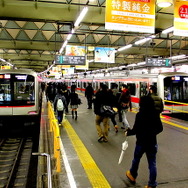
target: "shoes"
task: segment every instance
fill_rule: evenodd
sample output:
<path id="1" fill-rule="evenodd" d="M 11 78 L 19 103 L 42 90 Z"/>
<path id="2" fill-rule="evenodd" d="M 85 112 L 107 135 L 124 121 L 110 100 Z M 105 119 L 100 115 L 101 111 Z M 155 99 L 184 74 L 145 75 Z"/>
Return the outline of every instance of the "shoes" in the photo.
<path id="1" fill-rule="evenodd" d="M 105 137 L 102 136 L 98 138 L 98 142 L 103 142 L 103 138 Z"/>
<path id="2" fill-rule="evenodd" d="M 103 140 L 103 142 L 108 142 L 107 138 L 104 137 Z"/>
<path id="3" fill-rule="evenodd" d="M 61 126 L 61 123 L 59 123 L 59 126 Z"/>
<path id="4" fill-rule="evenodd" d="M 125 127 L 121 127 L 121 129 L 125 129 Z"/>
<path id="5" fill-rule="evenodd" d="M 150 186 L 148 185 L 143 188 L 156 188 L 156 186 Z"/>
<path id="6" fill-rule="evenodd" d="M 115 132 L 118 133 L 118 125 L 115 125 L 114 128 L 115 128 Z"/>
<path id="7" fill-rule="evenodd" d="M 136 180 L 132 175 L 130 171 L 127 171 L 126 174 L 127 177 L 132 184 L 135 184 L 136 182 Z"/>
<path id="8" fill-rule="evenodd" d="M 77 116 L 76 115 L 75 120 L 77 120 Z"/>

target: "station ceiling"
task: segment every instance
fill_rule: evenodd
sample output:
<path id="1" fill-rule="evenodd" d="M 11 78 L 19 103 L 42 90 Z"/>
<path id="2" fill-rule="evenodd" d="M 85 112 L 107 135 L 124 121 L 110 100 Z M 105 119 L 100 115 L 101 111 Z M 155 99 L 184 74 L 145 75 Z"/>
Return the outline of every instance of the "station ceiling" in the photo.
<path id="1" fill-rule="evenodd" d="M 76 31 L 76 33 L 70 40 L 68 45 L 103 47 L 113 47 L 117 49 L 121 47 L 141 39 L 149 35 L 144 33 L 126 32 L 114 30 L 105 30 L 105 0 L 22 0 L 0 0 L 0 58 L 7 60 L 13 64 L 18 68 L 29 68 L 39 72 L 46 70 L 52 63 L 55 57 L 55 55 L 60 49 L 62 44 L 73 27 L 74 23 L 84 6 L 88 6 L 89 10 Z M 117 53 L 116 54 L 115 64 L 97 63 L 89 63 L 89 69 L 93 70 L 101 68 L 106 68 L 114 66 L 121 66 L 144 61 L 147 56 L 158 56 L 167 57 L 182 54 L 187 54 L 188 46 L 188 38 L 186 37 L 174 36 L 173 33 L 165 34 L 161 34 L 161 31 L 173 26 L 174 12 L 174 6 L 167 8 L 160 8 L 156 6 L 156 13 L 155 30 L 156 38 L 151 41 L 145 43 Z M 87 53 L 88 59 L 94 59 L 94 53 Z"/>

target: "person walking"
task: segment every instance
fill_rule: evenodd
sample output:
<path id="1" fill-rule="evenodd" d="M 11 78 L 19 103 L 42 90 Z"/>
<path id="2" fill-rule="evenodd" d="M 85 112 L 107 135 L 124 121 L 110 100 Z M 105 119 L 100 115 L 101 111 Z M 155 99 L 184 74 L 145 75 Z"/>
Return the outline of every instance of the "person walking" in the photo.
<path id="1" fill-rule="evenodd" d="M 118 94 L 117 84 L 116 84 L 108 91 L 111 92 L 112 92 L 112 101 L 113 105 L 112 103 L 113 107 L 113 110 L 117 113 L 114 113 L 114 114 L 110 116 L 111 122 L 112 122 L 116 133 L 118 133 L 118 127 L 116 119 L 116 115 L 118 112 L 118 103 L 117 92 Z"/>
<path id="2" fill-rule="evenodd" d="M 109 121 L 109 117 L 102 114 L 100 108 L 101 110 L 102 105 L 106 105 L 112 107 L 112 92 L 109 92 L 108 90 L 108 86 L 104 84 L 102 84 L 101 83 L 100 88 L 96 93 L 95 95 L 94 106 L 94 113 L 96 114 L 95 121 L 98 137 L 98 142 L 108 142 L 108 135 Z M 103 124 L 103 128 L 101 127 L 101 123 Z"/>
<path id="3" fill-rule="evenodd" d="M 91 83 L 88 83 L 88 85 L 85 90 L 85 96 L 87 99 L 88 109 L 92 109 L 92 101 L 94 94 L 94 90 Z"/>
<path id="4" fill-rule="evenodd" d="M 120 97 L 118 101 L 119 104 L 121 109 L 122 119 L 122 124 L 123 124 L 121 128 L 124 129 L 126 129 L 130 127 L 129 123 L 127 119 L 127 116 L 126 116 L 129 108 L 131 112 L 132 111 L 132 107 L 131 98 L 130 91 L 129 91 L 127 86 L 126 84 L 122 84 L 121 92 L 122 90 Z"/>
<path id="5" fill-rule="evenodd" d="M 77 112 L 78 107 L 79 103 L 79 98 L 77 93 L 76 92 L 76 85 L 72 85 L 71 87 L 71 91 L 69 95 L 70 103 L 71 110 L 72 116 L 73 119 L 77 120 L 78 117 Z"/>
<path id="6" fill-rule="evenodd" d="M 55 96 L 54 103 L 54 111 L 57 112 L 58 124 L 61 125 L 63 119 L 64 111 L 65 110 L 67 105 L 66 100 L 66 98 L 64 97 L 61 89 L 59 89 L 57 95 Z"/>
<path id="7" fill-rule="evenodd" d="M 162 100 L 157 94 L 157 90 L 156 86 L 152 85 L 150 85 L 149 90 L 148 96 L 149 96 L 154 100 L 155 108 L 159 115 L 161 114 L 164 109 L 163 101 Z"/>
<path id="8" fill-rule="evenodd" d="M 140 161 L 144 153 L 145 153 L 147 158 L 149 171 L 149 178 L 148 185 L 145 186 L 145 188 L 155 188 L 157 185 L 156 176 L 157 178 L 156 156 L 158 148 L 157 141 L 157 134 L 158 134 L 163 131 L 163 128 L 161 120 L 155 108 L 154 101 L 150 96 L 143 96 L 140 99 L 139 107 L 140 105 L 139 111 L 136 115 L 135 121 L 134 125 L 132 129 L 128 128 L 128 130 L 124 133 L 128 136 L 132 135 L 136 135 L 136 144 L 134 153 L 134 157 L 132 161 L 132 165 L 130 169 L 126 173 L 127 178 L 133 183 L 136 183 L 136 179 L 138 175 L 138 169 Z"/>

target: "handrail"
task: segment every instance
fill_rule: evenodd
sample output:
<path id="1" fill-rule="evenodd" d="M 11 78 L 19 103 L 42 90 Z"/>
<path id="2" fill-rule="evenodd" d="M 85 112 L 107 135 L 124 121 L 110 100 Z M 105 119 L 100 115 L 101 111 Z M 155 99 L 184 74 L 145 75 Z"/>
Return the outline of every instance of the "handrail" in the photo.
<path id="1" fill-rule="evenodd" d="M 53 132 L 53 138 L 54 152 L 54 156 L 56 159 L 56 171 L 59 172 L 61 171 L 60 153 L 60 135 L 59 128 L 56 117 L 55 116 L 52 106 L 50 102 L 48 102 L 48 110 L 49 126 L 50 132 Z"/>
<path id="2" fill-rule="evenodd" d="M 32 155 L 45 156 L 47 157 L 47 169 L 48 183 L 48 188 L 52 188 L 52 183 L 51 172 L 51 168 L 50 155 L 47 153 L 32 153 Z"/>

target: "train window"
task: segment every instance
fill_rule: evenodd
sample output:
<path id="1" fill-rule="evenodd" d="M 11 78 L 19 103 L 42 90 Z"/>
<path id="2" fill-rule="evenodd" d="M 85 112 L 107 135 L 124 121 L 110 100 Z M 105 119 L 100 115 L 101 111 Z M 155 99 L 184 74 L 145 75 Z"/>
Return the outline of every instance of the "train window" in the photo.
<path id="1" fill-rule="evenodd" d="M 147 83 L 145 82 L 140 82 L 140 97 L 143 96 L 147 95 L 148 92 L 147 87 Z"/>
<path id="2" fill-rule="evenodd" d="M 188 77 L 180 76 L 176 77 L 172 76 L 174 77 L 168 77 L 164 78 L 164 99 L 167 100 L 175 101 L 180 102 L 188 102 Z"/>
<path id="3" fill-rule="evenodd" d="M 85 82 L 83 82 L 83 88 L 86 88 L 87 87 L 87 83 Z"/>
<path id="4" fill-rule="evenodd" d="M 4 104 L 7 103 L 5 104 L 9 103 L 10 100 L 11 102 L 11 97 L 10 82 L 11 84 L 10 79 L 10 74 L 8 75 L 0 75 L 0 104 Z"/>
<path id="5" fill-rule="evenodd" d="M 132 95 L 136 95 L 136 84 L 134 83 L 127 83 L 127 85 L 131 94 Z"/>
<path id="6" fill-rule="evenodd" d="M 34 94 L 35 92 L 34 77 L 30 75 L 12 75 L 12 79 L 14 82 L 14 86 L 13 84 L 14 90 L 13 88 L 14 94 L 14 104 L 19 105 L 34 104 L 35 96 Z"/>

